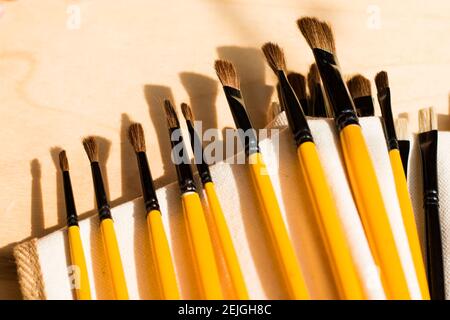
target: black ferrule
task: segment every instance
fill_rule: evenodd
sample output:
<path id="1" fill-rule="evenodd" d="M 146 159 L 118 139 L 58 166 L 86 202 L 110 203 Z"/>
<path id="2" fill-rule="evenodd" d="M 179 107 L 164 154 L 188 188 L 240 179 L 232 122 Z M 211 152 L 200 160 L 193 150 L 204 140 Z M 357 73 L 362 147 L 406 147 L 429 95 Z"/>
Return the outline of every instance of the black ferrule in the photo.
<path id="1" fill-rule="evenodd" d="M 181 193 L 192 192 L 196 192 L 196 189 L 192 171 L 190 164 L 190 160 L 187 154 L 180 127 L 176 127 L 174 128 L 170 128 L 169 131 L 172 149 L 172 160 L 175 164 L 178 180 Z"/>
<path id="2" fill-rule="evenodd" d="M 441 229 L 440 225 L 439 208 L 438 180 L 437 165 L 437 146 L 438 134 L 437 130 L 433 130 L 419 134 L 419 143 L 422 161 L 423 191 L 423 202 L 425 214 L 425 225 L 427 250 L 427 261 L 428 279 L 430 291 L 431 300 L 443 300 L 445 297 L 445 285 L 443 265 Z"/>
<path id="3" fill-rule="evenodd" d="M 304 142 L 310 141 L 313 142 L 313 138 L 302 108 L 298 99 L 289 83 L 284 71 L 278 71 L 277 74 L 279 82 L 281 94 L 285 105 L 285 110 L 288 122 L 294 137 L 295 142 L 297 147 L 301 145 Z"/>
<path id="4" fill-rule="evenodd" d="M 99 217 L 100 221 L 108 218 L 112 219 L 110 208 L 107 198 L 106 193 L 103 182 L 101 170 L 98 162 L 91 162 L 91 168 L 93 180 L 96 199 Z"/>
<path id="5" fill-rule="evenodd" d="M 438 205 L 438 191 L 437 168 L 437 130 L 432 130 L 427 132 L 423 132 L 418 135 L 420 148 L 421 152 L 423 172 L 424 194 L 429 194 L 432 196 L 428 197 L 429 196 L 424 197 L 424 203 L 434 204 Z"/>
<path id="6" fill-rule="evenodd" d="M 147 215 L 151 210 L 160 210 L 160 209 L 154 186 L 153 181 L 150 170 L 147 157 L 145 151 L 136 153 L 141 182 L 142 192 L 144 202 Z"/>
<path id="7" fill-rule="evenodd" d="M 398 140 L 400 156 L 401 156 L 402 163 L 405 175 L 406 179 L 407 178 L 408 172 L 408 166 L 410 147 L 410 141 L 408 140 Z"/>
<path id="8" fill-rule="evenodd" d="M 78 219 L 74 199 L 71 181 L 69 171 L 63 171 L 63 184 L 64 188 L 65 202 L 67 218 L 67 225 L 68 227 L 73 226 L 77 226 L 78 224 Z"/>
<path id="9" fill-rule="evenodd" d="M 354 99 L 353 100 L 359 117 L 367 117 L 374 116 L 374 106 L 372 96 L 362 96 Z"/>
<path id="10" fill-rule="evenodd" d="M 318 83 L 314 85 L 314 93 L 312 96 L 315 98 L 312 102 L 312 113 L 314 117 L 327 117 L 326 107 L 325 105 L 325 101 L 320 83 Z"/>
<path id="11" fill-rule="evenodd" d="M 359 121 L 355 109 L 353 102 L 342 76 L 335 56 L 329 52 L 316 48 L 313 51 L 322 81 L 329 101 L 334 113 L 336 125 L 339 131 L 348 125 L 354 124 L 359 125 Z"/>
<path id="12" fill-rule="evenodd" d="M 389 87 L 378 91 L 378 99 L 380 106 L 382 114 L 386 127 L 387 142 L 389 150 L 398 149 L 398 143 L 396 135 L 393 117 L 392 113 L 391 102 L 390 91 Z"/>
<path id="13" fill-rule="evenodd" d="M 203 185 L 208 182 L 212 182 L 211 176 L 208 163 L 205 161 L 203 148 L 202 147 L 202 143 L 198 135 L 193 126 L 192 121 L 186 120 L 187 127 L 189 132 L 191 145 L 194 155 L 194 159 L 201 181 Z"/>
<path id="14" fill-rule="evenodd" d="M 247 156 L 259 152 L 259 149 L 257 136 L 246 111 L 244 101 L 242 96 L 240 90 L 227 86 L 223 86 L 224 90 L 235 124 L 237 128 L 242 130 L 239 133 L 241 142 L 244 146 L 245 151 Z"/>

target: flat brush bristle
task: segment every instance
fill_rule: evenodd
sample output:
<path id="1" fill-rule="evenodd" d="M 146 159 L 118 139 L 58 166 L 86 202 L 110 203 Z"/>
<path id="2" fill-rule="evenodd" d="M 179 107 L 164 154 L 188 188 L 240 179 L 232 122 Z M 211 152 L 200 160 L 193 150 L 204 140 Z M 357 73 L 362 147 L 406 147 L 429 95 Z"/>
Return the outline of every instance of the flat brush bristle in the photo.
<path id="1" fill-rule="evenodd" d="M 192 110 L 187 103 L 182 103 L 181 106 L 182 111 L 183 115 L 184 116 L 186 120 L 193 122 L 194 120 L 194 118 Z"/>
<path id="2" fill-rule="evenodd" d="M 315 90 L 315 86 L 321 82 L 320 76 L 317 65 L 315 63 L 310 66 L 310 68 L 307 77 L 308 86 L 309 92 L 311 96 L 313 95 Z"/>
<path id="3" fill-rule="evenodd" d="M 143 128 L 141 124 L 139 123 L 134 123 L 130 125 L 128 132 L 129 140 L 133 147 L 136 153 L 141 152 L 145 152 L 146 150 L 145 140 Z"/>
<path id="4" fill-rule="evenodd" d="M 291 86 L 295 92 L 299 100 L 308 98 L 307 97 L 306 88 L 306 81 L 305 77 L 301 74 L 300 73 L 290 72 L 287 77 L 289 82 Z"/>
<path id="5" fill-rule="evenodd" d="M 388 76 L 387 72 L 386 71 L 382 71 L 376 74 L 378 75 L 375 76 L 375 80 L 376 86 L 378 91 L 380 91 L 388 87 L 389 87 Z"/>
<path id="6" fill-rule="evenodd" d="M 353 99 L 359 98 L 360 97 L 371 96 L 371 85 L 370 80 L 366 78 L 360 74 L 358 74 L 348 79 L 347 84 L 348 88 Z"/>
<path id="7" fill-rule="evenodd" d="M 225 60 L 216 60 L 215 63 L 215 67 L 216 73 L 219 79 L 223 86 L 227 86 L 232 87 L 240 90 L 240 86 L 239 79 L 236 72 L 234 65 L 230 62 Z"/>
<path id="8" fill-rule="evenodd" d="M 62 171 L 69 171 L 69 165 L 65 150 L 62 150 L 59 154 L 59 159 L 60 167 Z"/>
<path id="9" fill-rule="evenodd" d="M 305 17 L 296 21 L 301 32 L 302 33 L 311 49 L 318 48 L 333 54 L 337 53 L 336 52 L 334 39 L 331 27 L 327 23 L 319 21 L 317 18 L 311 17 Z"/>
<path id="10" fill-rule="evenodd" d="M 282 49 L 276 44 L 274 43 L 268 42 L 262 46 L 262 50 L 264 54 L 269 65 L 274 72 L 281 70 L 285 71 L 286 69 L 286 63 L 284 53 Z"/>
<path id="11" fill-rule="evenodd" d="M 178 126 L 178 120 L 176 112 L 170 100 L 166 99 L 165 101 L 164 99 L 164 108 L 166 115 L 167 120 L 169 128 L 177 128 Z"/>
<path id="12" fill-rule="evenodd" d="M 86 152 L 91 163 L 92 162 L 98 162 L 98 147 L 94 137 L 90 136 L 83 139 L 83 145 Z"/>
<path id="13" fill-rule="evenodd" d="M 408 119 L 404 118 L 399 118 L 395 120 L 395 127 L 396 133 L 398 140 L 409 140 L 408 121 Z"/>
<path id="14" fill-rule="evenodd" d="M 437 117 L 432 106 L 428 108 L 420 109 L 419 112 L 419 131 L 420 133 L 435 130 L 437 130 Z"/>

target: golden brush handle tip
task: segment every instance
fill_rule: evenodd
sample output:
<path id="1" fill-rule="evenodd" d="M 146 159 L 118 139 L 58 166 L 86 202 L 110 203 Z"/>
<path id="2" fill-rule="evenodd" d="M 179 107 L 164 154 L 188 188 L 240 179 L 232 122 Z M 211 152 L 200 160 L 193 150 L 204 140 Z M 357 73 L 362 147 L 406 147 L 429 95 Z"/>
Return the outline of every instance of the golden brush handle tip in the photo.
<path id="1" fill-rule="evenodd" d="M 100 225 L 103 239 L 103 243 L 105 251 L 105 257 L 107 261 L 107 265 L 110 272 L 112 283 L 113 291 L 115 299 L 120 300 L 128 300 L 128 291 L 119 248 L 114 228 L 114 224 L 112 219 L 106 218 L 101 221 Z"/>
<path id="2" fill-rule="evenodd" d="M 197 269 L 197 275 L 198 285 L 203 299 L 214 300 L 223 300 L 223 295 L 218 270 L 210 236 L 202 205 L 199 196 L 196 192 L 187 192 L 182 195 L 182 201 L 188 235 L 191 245 L 195 268 Z"/>
<path id="3" fill-rule="evenodd" d="M 305 142 L 300 145 L 297 151 L 300 165 L 307 189 L 309 197 L 313 206 L 313 210 L 325 247 L 338 289 L 340 297 L 343 299 L 360 300 L 365 298 L 363 287 L 363 282 L 358 273 L 356 265 L 351 254 L 349 244 L 338 213 L 337 208 L 318 154 L 315 144 L 311 142 Z"/>
<path id="4" fill-rule="evenodd" d="M 389 155 L 393 172 L 396 188 L 398 198 L 402 214 L 402 216 L 414 265 L 417 278 L 419 283 L 422 299 L 429 300 L 430 296 L 426 272 L 419 238 L 413 209 L 405 175 L 401 158 L 400 153 L 398 149 L 393 149 L 389 151 Z"/>
<path id="5" fill-rule="evenodd" d="M 213 182 L 207 182 L 204 186 L 210 210 L 218 236 L 221 248 L 232 284 L 234 293 L 233 292 L 234 298 L 241 300 L 248 300 L 249 298 L 246 286 L 239 262 L 232 240 L 216 191 Z"/>
<path id="6" fill-rule="evenodd" d="M 382 282 L 388 299 L 410 299 L 408 286 L 388 216 L 375 170 L 360 125 L 351 124 L 343 128 L 340 133 L 340 137 L 344 159 L 349 179 L 350 184 L 355 200 L 375 262 L 380 266 L 381 276 Z"/>
<path id="7" fill-rule="evenodd" d="M 68 232 L 69 248 L 71 260 L 72 265 L 75 267 L 74 272 L 74 276 L 76 277 L 75 282 L 76 287 L 75 290 L 76 299 L 81 300 L 90 300 L 91 296 L 89 280 L 85 258 L 80 233 L 78 225 L 68 226 Z"/>
<path id="8" fill-rule="evenodd" d="M 156 272 L 161 295 L 161 298 L 167 300 L 179 300 L 180 296 L 174 267 L 171 252 L 164 228 L 160 210 L 151 210 L 147 216 L 147 225 L 149 233 L 149 239 L 151 246 L 152 254 L 155 265 Z"/>
<path id="9" fill-rule="evenodd" d="M 276 195 L 265 164 L 260 153 L 254 153 L 249 156 L 250 170 L 252 178 L 261 207 L 266 227 L 272 241 L 277 260 L 290 298 L 298 300 L 309 299 L 309 295 L 294 248 L 285 225 Z"/>

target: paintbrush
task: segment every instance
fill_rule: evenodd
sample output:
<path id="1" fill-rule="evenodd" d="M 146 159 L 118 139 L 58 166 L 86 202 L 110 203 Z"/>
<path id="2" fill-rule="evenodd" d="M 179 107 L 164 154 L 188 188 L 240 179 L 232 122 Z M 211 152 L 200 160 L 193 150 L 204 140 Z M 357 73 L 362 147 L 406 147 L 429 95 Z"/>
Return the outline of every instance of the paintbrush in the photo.
<path id="1" fill-rule="evenodd" d="M 445 283 L 443 263 L 441 229 L 440 223 L 437 162 L 438 142 L 437 117 L 432 107 L 419 110 L 419 132 L 418 139 L 422 162 L 423 192 L 423 203 L 425 218 L 425 227 L 427 254 L 428 280 L 430 291 L 431 300 L 445 300 Z"/>
<path id="2" fill-rule="evenodd" d="M 105 189 L 99 162 L 98 147 L 94 137 L 88 137 L 83 140 L 83 144 L 91 164 L 91 168 L 98 211 L 100 222 L 100 226 L 107 265 L 111 278 L 114 298 L 120 300 L 124 300 L 128 299 L 128 292 L 119 249 L 110 208 Z"/>
<path id="3" fill-rule="evenodd" d="M 352 257 L 347 239 L 339 217 L 337 209 L 324 171 L 309 127 L 299 102 L 286 76 L 286 65 L 284 53 L 280 47 L 273 43 L 267 43 L 261 48 L 269 65 L 277 77 L 281 87 L 281 93 L 285 102 L 285 111 L 297 148 L 297 153 L 302 174 L 306 183 L 309 197 L 313 206 L 313 210 L 323 242 L 328 254 L 329 261 L 341 299 L 359 300 L 364 298 L 363 286 Z"/>
<path id="4" fill-rule="evenodd" d="M 91 296 L 89 280 L 83 247 L 78 222 L 78 218 L 73 193 L 69 169 L 69 163 L 66 154 L 64 150 L 59 153 L 59 162 L 62 173 L 67 219 L 67 232 L 71 264 L 76 267 L 75 274 L 77 281 L 75 281 L 75 295 L 77 300 L 90 300 Z"/>
<path id="5" fill-rule="evenodd" d="M 312 116 L 313 115 L 309 114 L 308 99 L 306 85 L 306 80 L 304 76 L 302 74 L 294 72 L 289 72 L 287 76 L 288 81 L 294 91 L 297 98 L 304 114 L 308 116 Z"/>
<path id="6" fill-rule="evenodd" d="M 309 104 L 309 114 L 314 117 L 327 117 L 328 114 L 322 89 L 321 81 L 319 72 L 316 64 L 312 64 L 307 75 L 307 80 L 310 97 Z"/>
<path id="7" fill-rule="evenodd" d="M 237 128 L 242 130 L 241 140 L 249 163 L 250 173 L 261 207 L 264 221 L 272 243 L 283 279 L 291 299 L 307 299 L 309 296 L 293 246 L 284 223 L 276 195 L 265 164 L 259 149 L 258 142 L 255 131 L 248 116 L 240 89 L 240 82 L 234 67 L 230 62 L 223 60 L 216 60 L 215 65 L 216 73 L 221 83 Z"/>
<path id="8" fill-rule="evenodd" d="M 405 176 L 406 180 L 408 176 L 408 166 L 410 147 L 410 138 L 408 128 L 408 119 L 404 118 L 399 118 L 395 120 L 395 129 L 398 139 L 400 154 L 404 171 Z"/>
<path id="9" fill-rule="evenodd" d="M 347 81 L 347 85 L 355 106 L 357 113 L 358 117 L 367 117 L 374 116 L 375 112 L 371 90 L 371 85 L 370 80 L 359 74 L 353 76 Z"/>
<path id="10" fill-rule="evenodd" d="M 134 123 L 130 125 L 128 132 L 130 142 L 135 150 L 140 176 L 141 186 L 146 213 L 146 217 L 150 246 L 155 267 L 157 281 L 161 298 L 167 300 L 176 300 L 180 298 L 175 271 L 169 245 L 164 228 L 159 204 L 150 170 L 146 153 L 146 147 L 144 133 L 141 123 Z"/>
<path id="11" fill-rule="evenodd" d="M 216 190 L 214 183 L 212 179 L 208 164 L 205 159 L 201 141 L 194 127 L 194 116 L 192 110 L 186 103 L 182 103 L 181 106 L 183 115 L 189 132 L 191 145 L 194 155 L 194 159 L 208 202 L 213 223 L 218 235 L 218 240 L 231 281 L 233 289 L 233 297 L 236 299 L 245 300 L 249 299 L 247 290 L 236 252 L 233 243 Z"/>
<path id="12" fill-rule="evenodd" d="M 430 297 L 423 257 L 412 205 L 409 193 L 404 170 L 400 154 L 399 147 L 395 130 L 394 121 L 392 111 L 390 90 L 387 72 L 381 71 L 376 75 L 375 80 L 378 99 L 385 125 L 385 129 L 390 160 L 393 172 L 398 197 L 404 225 L 415 269 L 416 274 L 419 284 L 422 298 L 428 300 Z"/>
<path id="13" fill-rule="evenodd" d="M 333 110 L 336 126 L 339 136 L 345 164 L 350 184 L 375 262 L 380 266 L 380 273 L 385 292 L 388 299 L 410 299 L 408 287 L 395 241 L 373 164 L 359 122 L 354 105 L 342 76 L 338 63 L 332 31 L 329 25 L 314 18 L 307 17 L 298 20 L 299 28 L 313 52 L 329 103 Z"/>
<path id="14" fill-rule="evenodd" d="M 178 118 L 170 100 L 164 100 L 164 106 L 172 148 L 172 160 L 175 164 L 181 196 L 188 237 L 191 246 L 199 289 L 203 299 L 214 300 L 219 300 L 223 298 L 217 265 L 215 260 L 213 248 L 208 228 L 204 211 L 195 184 L 189 158 L 188 158 L 182 135 Z"/>

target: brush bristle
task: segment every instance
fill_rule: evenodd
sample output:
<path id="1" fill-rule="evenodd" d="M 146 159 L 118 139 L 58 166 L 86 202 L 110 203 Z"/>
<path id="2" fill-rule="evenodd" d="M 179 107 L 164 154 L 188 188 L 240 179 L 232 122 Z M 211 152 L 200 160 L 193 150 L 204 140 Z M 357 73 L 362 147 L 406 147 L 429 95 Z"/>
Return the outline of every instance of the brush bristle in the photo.
<path id="1" fill-rule="evenodd" d="M 371 85 L 370 80 L 366 78 L 360 74 L 358 74 L 348 79 L 347 84 L 348 88 L 353 99 L 359 98 L 360 97 L 371 96 Z"/>
<path id="2" fill-rule="evenodd" d="M 395 129 L 398 140 L 409 140 L 408 121 L 408 119 L 404 118 L 399 118 L 395 120 Z"/>
<path id="3" fill-rule="evenodd" d="M 146 151 L 145 138 L 143 128 L 141 124 L 139 123 L 134 123 L 130 125 L 128 132 L 129 140 L 133 147 L 136 153 L 140 152 L 144 152 Z"/>
<path id="4" fill-rule="evenodd" d="M 375 84 L 376 82 L 377 91 L 380 91 L 388 87 L 389 87 L 388 76 L 387 72 L 386 71 L 382 71 L 378 73 L 377 73 L 375 77 Z"/>
<path id="5" fill-rule="evenodd" d="M 316 18 L 312 17 L 305 17 L 298 20 L 297 23 L 300 30 L 307 42 L 311 49 L 318 48 L 333 54 L 337 53 L 336 52 L 334 39 L 331 27 L 327 23 L 320 21 Z"/>
<path id="6" fill-rule="evenodd" d="M 315 86 L 318 84 L 320 84 L 321 80 L 317 65 L 315 63 L 311 65 L 307 76 L 307 80 L 309 92 L 311 96 L 313 95 L 315 90 Z"/>
<path id="7" fill-rule="evenodd" d="M 306 81 L 305 77 L 301 74 L 300 73 L 290 72 L 287 77 L 290 84 L 296 94 L 296 95 L 299 100 L 301 99 L 305 99 L 307 98 L 306 85 Z"/>
<path id="8" fill-rule="evenodd" d="M 91 163 L 92 162 L 98 162 L 98 147 L 94 137 L 90 136 L 83 139 L 83 145 L 86 152 Z"/>
<path id="9" fill-rule="evenodd" d="M 167 121 L 169 128 L 177 128 L 179 125 L 178 118 L 175 110 L 170 100 L 166 99 L 165 101 L 164 99 L 164 108 L 166 115 Z"/>
<path id="10" fill-rule="evenodd" d="M 184 103 L 181 104 L 182 113 L 186 120 L 192 122 L 194 121 L 194 116 L 192 110 L 188 104 Z"/>
<path id="11" fill-rule="evenodd" d="M 59 154 L 59 159 L 60 167 L 62 171 L 69 171 L 69 165 L 65 150 L 62 150 Z"/>
<path id="12" fill-rule="evenodd" d="M 267 117 L 267 121 L 270 122 L 276 118 L 282 111 L 282 110 L 281 106 L 279 102 L 273 101 L 269 106 L 266 116 Z"/>
<path id="13" fill-rule="evenodd" d="M 428 108 L 420 109 L 419 112 L 419 133 L 426 132 L 433 130 L 437 130 L 437 117 L 432 106 Z"/>
<path id="14" fill-rule="evenodd" d="M 274 72 L 281 70 L 285 71 L 286 69 L 286 63 L 284 53 L 282 49 L 276 44 L 274 43 L 268 42 L 262 46 L 262 50 L 264 54 L 269 65 Z"/>
<path id="15" fill-rule="evenodd" d="M 230 62 L 225 60 L 216 60 L 215 63 L 215 67 L 216 73 L 219 79 L 223 86 L 227 86 L 232 87 L 240 90 L 240 86 L 239 79 L 236 72 L 234 65 Z"/>

